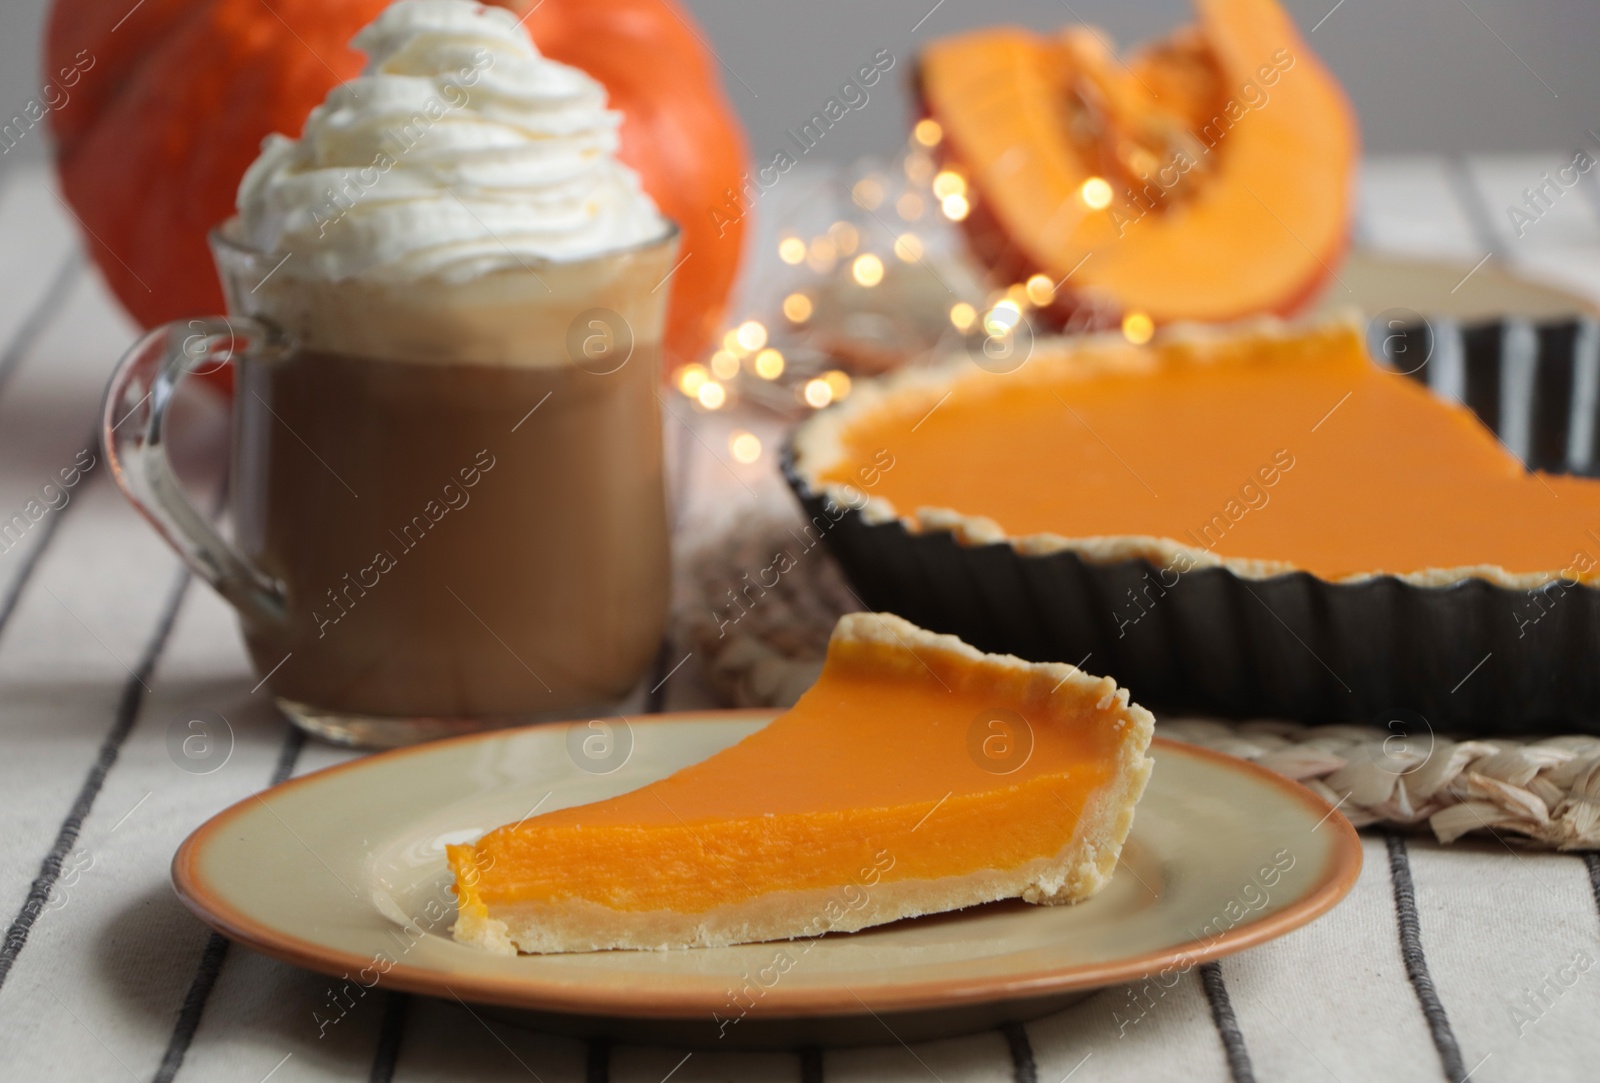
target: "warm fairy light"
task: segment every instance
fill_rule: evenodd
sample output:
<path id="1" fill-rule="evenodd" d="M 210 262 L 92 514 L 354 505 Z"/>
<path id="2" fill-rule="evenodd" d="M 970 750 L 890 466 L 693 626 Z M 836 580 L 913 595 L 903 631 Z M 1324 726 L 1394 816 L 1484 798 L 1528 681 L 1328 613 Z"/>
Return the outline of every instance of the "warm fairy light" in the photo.
<path id="1" fill-rule="evenodd" d="M 739 346 L 746 352 L 753 352 L 759 350 L 766 345 L 768 337 L 767 331 L 763 324 L 755 320 L 750 320 L 741 324 L 736 331 L 736 340 Z"/>
<path id="2" fill-rule="evenodd" d="M 925 118 L 917 122 L 913 129 L 913 137 L 915 141 L 925 147 L 932 147 L 938 145 L 942 138 L 942 127 L 938 122 L 930 118 Z"/>
<path id="3" fill-rule="evenodd" d="M 698 387 L 696 397 L 702 406 L 711 410 L 716 410 L 726 403 L 726 391 L 721 384 L 712 380 L 707 380 Z"/>
<path id="4" fill-rule="evenodd" d="M 925 209 L 925 205 L 921 196 L 914 192 L 905 192 L 898 198 L 895 205 L 896 212 L 903 220 L 913 221 L 921 217 Z"/>
<path id="5" fill-rule="evenodd" d="M 800 263 L 806 258 L 807 248 L 805 241 L 798 237 L 786 237 L 779 243 L 778 250 L 779 256 L 786 264 L 795 265 Z"/>
<path id="6" fill-rule="evenodd" d="M 818 273 L 825 273 L 832 269 L 838 255 L 837 249 L 832 239 L 824 235 L 813 238 L 807 254 L 807 265 L 814 271 Z"/>
<path id="7" fill-rule="evenodd" d="M 1125 337 L 1128 341 L 1136 345 L 1144 344 L 1152 338 L 1154 329 L 1153 321 L 1147 314 L 1135 311 L 1127 313 L 1122 322 L 1122 330 Z"/>
<path id="8" fill-rule="evenodd" d="M 842 255 L 848 256 L 854 252 L 859 242 L 859 234 L 855 226 L 847 222 L 839 221 L 834 223 L 829 227 L 828 236 L 834 243 L 838 252 Z"/>
<path id="9" fill-rule="evenodd" d="M 786 296 L 782 303 L 782 311 L 787 319 L 795 323 L 805 323 L 813 313 L 813 303 L 808 295 L 799 291 Z"/>
<path id="10" fill-rule="evenodd" d="M 818 378 L 808 381 L 804 386 L 803 395 L 807 404 L 816 409 L 820 409 L 826 406 L 832 401 L 833 395 L 832 389 L 825 379 Z"/>
<path id="11" fill-rule="evenodd" d="M 743 464 L 752 464 L 760 458 L 762 450 L 760 439 L 752 433 L 742 430 L 736 430 L 729 436 L 729 450 L 735 460 Z"/>
<path id="12" fill-rule="evenodd" d="M 852 383 L 850 376 L 845 372 L 838 370 L 829 370 L 821 378 L 829 389 L 832 401 L 842 400 L 850 394 Z"/>
<path id="13" fill-rule="evenodd" d="M 740 366 L 739 356 L 727 350 L 719 350 L 714 353 L 711 359 L 710 368 L 715 377 L 724 381 L 734 379 L 738 374 Z"/>
<path id="14" fill-rule="evenodd" d="M 883 182 L 875 176 L 869 176 L 861 179 L 852 187 L 852 194 L 855 202 L 866 210 L 875 210 L 881 205 L 885 197 L 885 192 Z"/>
<path id="15" fill-rule="evenodd" d="M 1005 299 L 1017 307 L 1019 311 L 1031 304 L 1026 288 L 1023 284 L 1018 283 L 1008 286 L 1005 292 Z"/>
<path id="16" fill-rule="evenodd" d="M 710 378 L 706 367 L 697 363 L 691 363 L 680 368 L 677 373 L 677 385 L 684 395 L 691 397 L 695 397 L 701 387 Z"/>
<path id="17" fill-rule="evenodd" d="M 756 374 L 763 379 L 774 380 L 784 372 L 785 362 L 783 355 L 779 350 L 770 347 L 760 351 L 756 356 L 754 363 Z"/>
<path id="18" fill-rule="evenodd" d="M 914 262 L 921 259 L 924 252 L 923 243 L 916 233 L 908 232 L 899 236 L 896 240 L 894 247 L 895 255 L 904 262 Z"/>
<path id="19" fill-rule="evenodd" d="M 992 337 L 1001 337 L 1010 333 L 1020 321 L 1020 309 L 1012 300 L 1002 300 L 996 304 L 984 315 L 983 324 L 986 333 Z"/>
<path id="20" fill-rule="evenodd" d="M 937 174 L 933 181 L 932 188 L 935 195 L 942 199 L 952 195 L 965 195 L 967 188 L 965 180 L 960 174 L 946 170 Z"/>
<path id="21" fill-rule="evenodd" d="M 966 197 L 961 194 L 951 194 L 941 199 L 941 209 L 948 219 L 959 222 L 966 218 L 970 210 L 970 205 Z"/>
<path id="22" fill-rule="evenodd" d="M 856 258 L 851 267 L 852 276 L 859 285 L 870 288 L 879 284 L 884 276 L 884 266 L 879 257 L 868 252 Z"/>
<path id="23" fill-rule="evenodd" d="M 1049 304 L 1054 299 L 1054 284 L 1048 276 L 1041 274 L 1036 274 L 1029 277 L 1025 285 L 1026 296 L 1033 305 L 1042 307 Z"/>
<path id="24" fill-rule="evenodd" d="M 952 324 L 958 331 L 965 333 L 971 328 L 976 319 L 976 310 L 973 305 L 966 302 L 958 302 L 949 309 L 949 316 Z"/>
<path id="25" fill-rule="evenodd" d="M 1092 210 L 1103 210 L 1111 204 L 1113 194 L 1111 186 L 1104 178 L 1093 176 L 1085 180 L 1080 187 L 1079 194 L 1084 203 Z"/>
<path id="26" fill-rule="evenodd" d="M 732 353 L 739 354 L 743 352 L 743 348 L 740 346 L 737 327 L 724 332 L 722 339 L 722 348 Z"/>
<path id="27" fill-rule="evenodd" d="M 934 174 L 935 168 L 933 160 L 925 151 L 915 150 L 905 156 L 904 165 L 904 171 L 908 179 L 914 184 L 923 185 L 927 184 Z"/>

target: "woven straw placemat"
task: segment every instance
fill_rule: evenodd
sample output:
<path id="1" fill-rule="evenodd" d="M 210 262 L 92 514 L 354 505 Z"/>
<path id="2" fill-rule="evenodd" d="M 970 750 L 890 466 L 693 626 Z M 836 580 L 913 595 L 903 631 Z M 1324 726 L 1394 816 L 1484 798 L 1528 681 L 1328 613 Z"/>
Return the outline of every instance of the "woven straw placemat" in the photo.
<path id="1" fill-rule="evenodd" d="M 1600 737 L 1558 736 L 1535 740 L 1507 738 L 1456 740 L 1430 733 L 1403 736 L 1372 725 L 1309 726 L 1281 721 L 1230 722 L 1170 717 L 1158 719 L 1158 734 L 1248 759 L 1303 784 L 1336 806 L 1358 827 L 1378 824 L 1431 831 L 1442 843 L 1483 831 L 1532 847 L 1566 850 L 1600 848 Z M 731 518 L 730 526 L 688 558 L 689 582 L 679 605 L 678 624 L 687 634 L 713 688 L 730 706 L 788 707 L 817 679 L 830 630 L 840 614 L 864 608 L 823 546 L 801 531 L 798 518 L 763 509 Z"/>

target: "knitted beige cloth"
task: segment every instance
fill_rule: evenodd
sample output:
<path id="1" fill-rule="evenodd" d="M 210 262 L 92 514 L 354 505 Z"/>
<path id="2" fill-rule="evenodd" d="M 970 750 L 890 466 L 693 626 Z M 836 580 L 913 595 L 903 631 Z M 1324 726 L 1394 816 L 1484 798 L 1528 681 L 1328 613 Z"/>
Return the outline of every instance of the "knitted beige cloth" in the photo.
<path id="1" fill-rule="evenodd" d="M 1244 758 L 1302 783 L 1341 810 L 1357 827 L 1380 824 L 1411 828 L 1427 826 L 1442 843 L 1487 830 L 1539 847 L 1566 850 L 1600 847 L 1600 737 L 1562 736 L 1533 740 L 1498 738 L 1457 741 L 1437 734 L 1398 735 L 1370 725 L 1309 726 L 1277 721 L 1232 722 L 1171 718 L 1159 721 L 1158 734 Z M 840 614 L 863 608 L 827 552 L 794 532 L 794 520 L 769 512 L 735 518 L 730 529 L 690 557 L 687 597 L 679 606 L 678 625 L 686 632 L 714 690 L 733 706 L 787 707 L 816 680 L 832 625 Z"/>

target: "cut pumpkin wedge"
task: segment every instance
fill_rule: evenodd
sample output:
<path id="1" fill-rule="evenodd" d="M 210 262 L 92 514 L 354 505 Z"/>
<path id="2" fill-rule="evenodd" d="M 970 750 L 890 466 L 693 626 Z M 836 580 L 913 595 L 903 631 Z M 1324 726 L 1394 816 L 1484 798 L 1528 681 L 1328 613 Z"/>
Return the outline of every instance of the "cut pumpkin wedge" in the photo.
<path id="1" fill-rule="evenodd" d="M 1354 117 L 1340 88 L 1274 0 L 1197 0 L 1198 24 L 1121 61 L 1095 31 L 1074 27 L 1052 37 L 1010 27 L 980 30 L 935 42 L 920 57 L 919 78 L 924 104 L 945 133 L 940 152 L 978 196 L 968 224 L 978 255 L 1013 281 L 1037 272 L 1049 276 L 1067 309 L 1094 303 L 1115 313 L 1139 311 L 1157 321 L 1225 321 L 1261 313 L 1285 313 L 1299 307 L 1333 271 L 1347 240 L 1358 139 Z M 1084 187 L 1093 177 L 1107 181 L 1112 199 L 1105 205 L 1103 186 Z"/>

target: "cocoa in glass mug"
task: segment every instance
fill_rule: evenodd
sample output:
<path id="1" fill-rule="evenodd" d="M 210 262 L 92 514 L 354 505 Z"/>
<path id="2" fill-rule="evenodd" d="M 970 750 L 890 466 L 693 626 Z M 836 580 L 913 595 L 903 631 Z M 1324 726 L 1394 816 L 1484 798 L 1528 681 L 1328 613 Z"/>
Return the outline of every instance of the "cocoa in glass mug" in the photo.
<path id="1" fill-rule="evenodd" d="M 172 324 L 149 333 L 121 360 L 109 386 L 103 412 L 103 443 L 119 487 L 189 565 L 236 609 L 256 672 L 294 723 L 338 742 L 383 747 L 521 721 L 581 713 L 627 694 L 656 654 L 667 616 L 669 569 L 658 380 L 661 333 L 677 229 L 643 245 L 574 262 L 534 261 L 459 283 L 306 282 L 239 242 L 231 222 L 213 233 L 212 246 L 231 316 Z M 167 411 L 180 378 L 227 363 L 234 366 L 230 541 L 183 496 L 167 455 Z"/>

